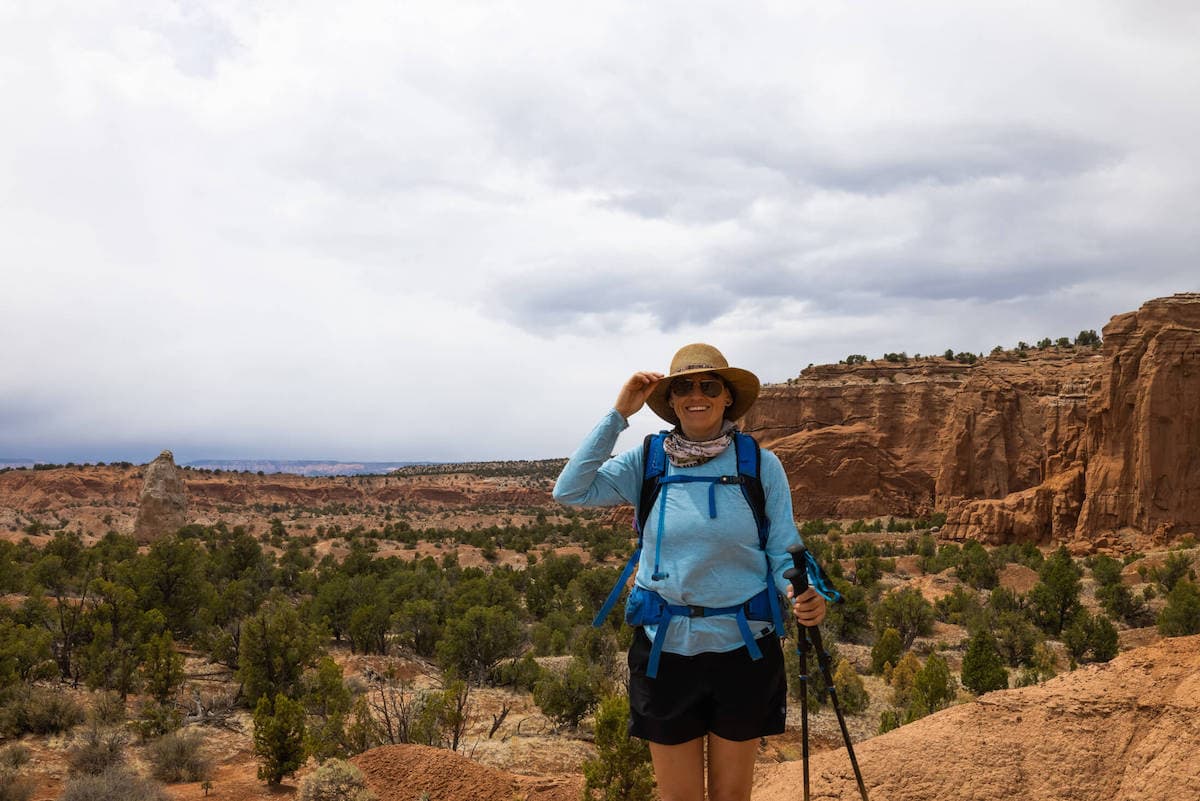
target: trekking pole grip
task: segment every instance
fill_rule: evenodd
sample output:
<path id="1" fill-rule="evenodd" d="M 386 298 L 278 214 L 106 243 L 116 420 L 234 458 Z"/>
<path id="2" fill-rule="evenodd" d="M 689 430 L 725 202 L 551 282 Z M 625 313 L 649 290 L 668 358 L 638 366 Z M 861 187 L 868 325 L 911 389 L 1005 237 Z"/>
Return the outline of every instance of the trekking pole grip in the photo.
<path id="1" fill-rule="evenodd" d="M 806 554 L 808 549 L 801 543 L 797 543 L 787 548 L 794 565 L 784 571 L 783 576 L 791 582 L 793 589 L 793 597 L 797 598 L 809 588 L 807 575 Z"/>

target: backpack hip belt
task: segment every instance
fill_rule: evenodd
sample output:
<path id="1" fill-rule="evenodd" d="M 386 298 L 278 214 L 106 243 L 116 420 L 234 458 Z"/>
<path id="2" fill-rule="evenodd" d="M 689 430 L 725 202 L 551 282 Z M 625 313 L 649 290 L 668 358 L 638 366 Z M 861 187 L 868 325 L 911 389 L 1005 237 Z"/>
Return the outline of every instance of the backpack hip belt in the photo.
<path id="1" fill-rule="evenodd" d="M 749 626 L 750 620 L 772 623 L 780 635 L 783 631 L 778 595 L 769 586 L 741 604 L 723 607 L 708 607 L 693 605 L 671 604 L 655 591 L 636 586 L 632 590 L 626 606 L 625 621 L 631 625 L 657 625 L 646 671 L 647 678 L 656 677 L 668 627 L 673 617 L 693 617 L 735 616 L 739 629 L 751 658 L 756 661 L 763 657 Z"/>

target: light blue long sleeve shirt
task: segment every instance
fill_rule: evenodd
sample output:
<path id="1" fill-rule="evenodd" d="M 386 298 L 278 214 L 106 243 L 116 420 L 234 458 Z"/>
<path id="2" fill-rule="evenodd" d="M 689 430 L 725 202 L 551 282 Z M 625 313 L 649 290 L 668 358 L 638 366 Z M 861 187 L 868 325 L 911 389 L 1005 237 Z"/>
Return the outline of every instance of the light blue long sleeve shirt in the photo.
<path id="1" fill-rule="evenodd" d="M 794 523 L 789 485 L 781 463 L 773 453 L 762 448 L 760 470 L 770 525 L 765 554 L 760 547 L 754 515 L 739 485 L 715 485 L 716 518 L 709 518 L 709 482 L 663 484 L 644 526 L 643 549 L 635 578 L 637 586 L 659 593 L 668 603 L 714 607 L 737 606 L 763 590 L 769 568 L 776 588 L 784 594 L 789 584 L 782 574 L 793 563 L 786 548 L 801 541 Z M 599 422 L 570 459 L 557 480 L 552 496 L 560 503 L 578 506 L 609 506 L 630 503 L 636 507 L 644 473 L 642 446 L 609 458 L 620 432 L 629 425 L 614 408 Z M 731 651 L 745 644 L 734 616 L 671 617 L 663 650 L 681 655 Z M 702 465 L 682 468 L 667 463 L 667 474 L 714 476 L 737 475 L 736 450 L 733 446 Z M 756 637 L 772 631 L 771 623 L 751 622 Z M 657 626 L 645 626 L 647 636 L 654 640 Z"/>

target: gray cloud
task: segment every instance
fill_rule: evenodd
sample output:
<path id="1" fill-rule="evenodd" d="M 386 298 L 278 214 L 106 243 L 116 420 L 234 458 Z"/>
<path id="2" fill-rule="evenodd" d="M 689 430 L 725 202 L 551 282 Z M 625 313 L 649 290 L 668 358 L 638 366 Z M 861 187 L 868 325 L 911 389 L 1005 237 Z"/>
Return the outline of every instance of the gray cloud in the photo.
<path id="1" fill-rule="evenodd" d="M 331 15 L 327 3 L 268 0 L 264 3 L 24 4 L 0 12 L 0 95 L 12 114 L 1 131 L 0 336 L 10 346 L 0 380 L 0 454 L 146 458 L 169 446 L 182 458 L 223 455 L 407 458 L 564 454 L 632 368 L 662 368 L 680 341 L 711 340 L 769 378 L 858 351 L 972 349 L 1096 327 L 1152 296 L 1194 288 L 1200 180 L 1193 144 L 1200 135 L 1200 18 L 1189 3 L 1071 3 L 1027 10 L 1000 4 L 742 4 L 736 7 L 538 4 L 512 8 L 350 0 Z"/>

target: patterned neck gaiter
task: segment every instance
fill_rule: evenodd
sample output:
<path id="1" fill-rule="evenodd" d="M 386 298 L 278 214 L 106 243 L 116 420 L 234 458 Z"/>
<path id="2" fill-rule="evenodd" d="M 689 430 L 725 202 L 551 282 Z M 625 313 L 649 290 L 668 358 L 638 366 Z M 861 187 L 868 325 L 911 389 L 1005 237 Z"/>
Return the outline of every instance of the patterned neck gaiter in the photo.
<path id="1" fill-rule="evenodd" d="M 736 428 L 732 421 L 725 420 L 718 436 L 710 440 L 696 441 L 686 439 L 677 427 L 664 439 L 664 449 L 672 465 L 679 467 L 689 467 L 702 464 L 721 454 L 733 442 L 733 433 Z"/>

